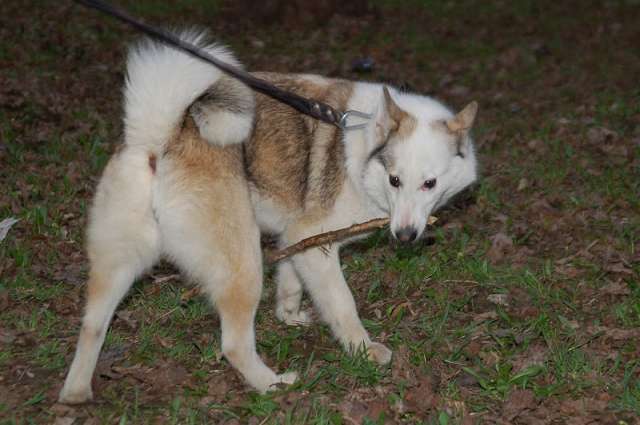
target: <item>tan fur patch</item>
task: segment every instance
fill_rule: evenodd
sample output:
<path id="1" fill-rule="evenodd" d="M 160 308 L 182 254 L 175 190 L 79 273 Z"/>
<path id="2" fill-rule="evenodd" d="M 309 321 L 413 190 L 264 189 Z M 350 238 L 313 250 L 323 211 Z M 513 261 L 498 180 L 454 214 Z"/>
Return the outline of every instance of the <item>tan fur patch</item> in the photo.
<path id="1" fill-rule="evenodd" d="M 197 175 L 205 175 L 209 178 L 234 177 L 242 177 L 243 173 L 242 149 L 240 145 L 232 145 L 225 147 L 214 146 L 208 143 L 201 138 L 199 131 L 192 117 L 186 116 L 182 127 L 167 145 L 164 156 L 169 157 L 179 162 L 184 172 L 195 177 Z"/>
<path id="2" fill-rule="evenodd" d="M 317 121 L 299 113 L 291 108 L 263 95 L 256 95 L 256 121 L 253 136 L 246 146 L 246 164 L 248 177 L 261 194 L 273 199 L 288 209 L 318 213 L 330 209 L 341 189 L 345 171 L 344 148 L 341 131 L 335 127 Z M 258 77 L 263 78 L 286 90 L 324 102 L 338 109 L 345 109 L 353 88 L 352 83 L 340 80 L 323 79 L 318 77 L 292 76 L 259 72 Z"/>
<path id="3" fill-rule="evenodd" d="M 225 283 L 227 286 L 215 301 L 218 310 L 220 315 L 235 332 L 250 331 L 253 325 L 254 314 L 258 304 L 261 290 L 260 282 L 261 276 L 250 273 L 243 273 L 240 268 L 234 275 L 231 281 Z"/>

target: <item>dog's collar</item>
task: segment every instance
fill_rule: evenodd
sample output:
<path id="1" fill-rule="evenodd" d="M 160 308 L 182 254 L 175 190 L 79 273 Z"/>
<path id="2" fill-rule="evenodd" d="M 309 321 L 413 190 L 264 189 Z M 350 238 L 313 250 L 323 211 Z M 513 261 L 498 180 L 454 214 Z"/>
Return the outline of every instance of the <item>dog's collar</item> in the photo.
<path id="1" fill-rule="evenodd" d="M 75 0 L 79 3 L 87 7 L 95 9 L 128 24 L 138 30 L 170 46 L 183 51 L 197 58 L 215 66 L 222 71 L 245 84 L 254 90 L 270 97 L 293 108 L 302 113 L 320 121 L 334 125 L 343 130 L 351 130 L 360 129 L 366 127 L 366 122 L 348 124 L 351 117 L 365 121 L 371 119 L 372 115 L 352 110 L 340 111 L 325 103 L 312 99 L 306 98 L 291 92 L 282 89 L 241 69 L 219 60 L 205 51 L 192 44 L 188 43 L 171 33 L 144 23 L 132 17 L 124 12 L 101 0 Z"/>

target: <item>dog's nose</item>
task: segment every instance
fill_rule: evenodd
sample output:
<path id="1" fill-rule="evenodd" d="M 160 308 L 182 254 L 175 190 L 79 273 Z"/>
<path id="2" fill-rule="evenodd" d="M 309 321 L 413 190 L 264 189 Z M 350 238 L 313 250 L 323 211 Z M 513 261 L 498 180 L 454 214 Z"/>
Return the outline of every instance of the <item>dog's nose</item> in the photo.
<path id="1" fill-rule="evenodd" d="M 405 243 L 414 241 L 417 237 L 417 230 L 412 227 L 405 227 L 395 232 L 396 238 L 400 241 Z"/>

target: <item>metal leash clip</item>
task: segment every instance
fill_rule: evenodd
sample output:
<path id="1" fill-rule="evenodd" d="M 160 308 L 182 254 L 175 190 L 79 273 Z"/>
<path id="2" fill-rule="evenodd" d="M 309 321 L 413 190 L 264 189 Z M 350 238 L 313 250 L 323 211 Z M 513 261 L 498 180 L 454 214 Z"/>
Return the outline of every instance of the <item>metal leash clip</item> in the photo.
<path id="1" fill-rule="evenodd" d="M 346 131 L 349 130 L 354 130 L 361 129 L 366 127 L 368 123 L 364 122 L 359 124 L 347 125 L 347 121 L 349 117 L 361 118 L 367 121 L 372 118 L 372 114 L 369 114 L 354 110 L 348 110 L 343 113 L 339 120 L 338 125 L 340 128 Z"/>

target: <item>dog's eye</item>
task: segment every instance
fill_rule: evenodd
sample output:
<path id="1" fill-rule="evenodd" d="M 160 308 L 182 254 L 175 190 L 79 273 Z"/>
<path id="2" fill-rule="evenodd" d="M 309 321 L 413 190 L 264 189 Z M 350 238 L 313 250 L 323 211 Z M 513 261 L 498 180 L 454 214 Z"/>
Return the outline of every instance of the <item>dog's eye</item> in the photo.
<path id="1" fill-rule="evenodd" d="M 429 179 L 424 182 L 422 188 L 425 190 L 432 189 L 436 184 L 436 180 L 435 178 L 433 179 Z"/>
<path id="2" fill-rule="evenodd" d="M 394 187 L 399 187 L 401 183 L 399 178 L 398 176 L 390 175 L 389 176 L 389 183 Z"/>

